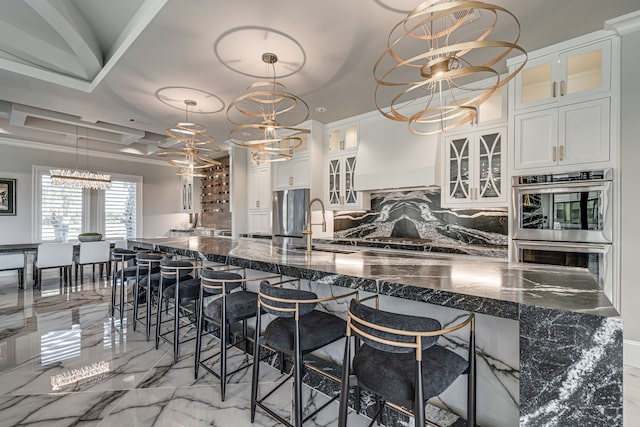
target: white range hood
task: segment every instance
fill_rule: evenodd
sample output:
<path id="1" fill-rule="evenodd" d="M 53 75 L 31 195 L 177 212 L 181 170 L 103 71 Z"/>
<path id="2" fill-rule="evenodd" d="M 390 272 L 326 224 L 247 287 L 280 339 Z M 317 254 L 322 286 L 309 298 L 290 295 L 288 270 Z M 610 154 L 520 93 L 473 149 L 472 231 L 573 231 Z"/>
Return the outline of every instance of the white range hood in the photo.
<path id="1" fill-rule="evenodd" d="M 410 132 L 406 123 L 396 122 L 377 114 L 361 119 L 359 129 L 359 140 L 354 181 L 356 191 L 367 191 L 389 189 L 440 185 L 439 139 L 441 135 L 422 136 L 416 135 Z"/>

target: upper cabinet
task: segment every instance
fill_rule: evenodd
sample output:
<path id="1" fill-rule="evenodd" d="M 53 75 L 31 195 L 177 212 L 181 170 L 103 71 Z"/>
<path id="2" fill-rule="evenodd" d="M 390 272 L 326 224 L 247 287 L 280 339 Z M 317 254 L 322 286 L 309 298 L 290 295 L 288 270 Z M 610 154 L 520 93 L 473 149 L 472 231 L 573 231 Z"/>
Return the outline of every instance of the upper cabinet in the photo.
<path id="1" fill-rule="evenodd" d="M 357 124 L 351 124 L 351 125 L 329 128 L 327 131 L 327 154 L 329 155 L 351 150 L 357 149 L 358 143 L 358 134 L 359 132 Z"/>
<path id="2" fill-rule="evenodd" d="M 354 185 L 354 177 L 359 137 L 359 127 L 357 123 L 328 127 L 326 131 L 326 144 L 325 177 L 325 199 L 328 208 L 336 210 L 360 209 L 370 209 L 370 198 L 368 193 L 356 192 Z"/>
<path id="3" fill-rule="evenodd" d="M 251 166 L 248 171 L 248 204 L 247 206 L 249 210 L 260 209 L 265 209 L 269 211 L 271 200 L 270 170 L 269 165 Z"/>
<path id="4" fill-rule="evenodd" d="M 581 98 L 593 98 L 610 91 L 611 83 L 611 40 L 607 39 L 602 41 L 579 47 L 553 53 L 529 61 L 521 72 L 516 76 L 515 103 L 515 109 L 519 110 L 552 103 L 566 104 L 574 102 Z"/>
<path id="5" fill-rule="evenodd" d="M 445 177 L 442 195 L 442 207 L 481 206 L 505 206 L 507 202 L 506 194 L 505 175 L 502 170 L 506 165 L 506 127 L 501 127 L 485 130 L 446 136 L 445 141 Z"/>
<path id="6" fill-rule="evenodd" d="M 610 97 L 581 102 L 557 108 L 539 110 L 515 115 L 514 136 L 517 143 L 514 148 L 514 169 L 523 169 L 605 162 L 610 161 Z"/>
<path id="7" fill-rule="evenodd" d="M 614 167 L 616 148 L 614 141 L 617 119 L 619 40 L 608 33 L 601 31 L 528 54 L 530 59 L 520 74 L 512 81 L 513 95 L 510 99 L 510 136 L 513 174 L 547 172 L 551 168 L 556 171 L 568 171 L 577 168 Z M 518 66 L 521 60 L 517 58 L 507 63 L 512 68 Z"/>

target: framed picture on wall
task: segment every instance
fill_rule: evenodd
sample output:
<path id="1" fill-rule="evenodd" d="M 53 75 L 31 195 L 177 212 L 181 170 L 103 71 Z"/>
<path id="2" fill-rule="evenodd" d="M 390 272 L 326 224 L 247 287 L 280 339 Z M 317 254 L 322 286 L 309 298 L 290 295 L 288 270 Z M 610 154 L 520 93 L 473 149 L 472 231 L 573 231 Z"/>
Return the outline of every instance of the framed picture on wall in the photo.
<path id="1" fill-rule="evenodd" d="M 16 179 L 4 178 L 0 178 L 0 216 L 9 215 L 16 215 Z"/>

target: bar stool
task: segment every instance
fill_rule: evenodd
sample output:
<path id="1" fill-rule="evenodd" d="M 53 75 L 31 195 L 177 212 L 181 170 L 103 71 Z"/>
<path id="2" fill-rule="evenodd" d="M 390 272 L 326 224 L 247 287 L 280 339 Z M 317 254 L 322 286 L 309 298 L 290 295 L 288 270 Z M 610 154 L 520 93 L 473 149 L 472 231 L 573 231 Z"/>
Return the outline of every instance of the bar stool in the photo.
<path id="1" fill-rule="evenodd" d="M 174 362 L 178 360 L 180 342 L 179 338 L 180 308 L 190 302 L 198 299 L 200 292 L 200 279 L 192 276 L 194 270 L 194 266 L 191 262 L 178 260 L 171 260 L 163 259 L 160 263 L 160 274 L 158 292 L 158 303 L 156 327 L 155 344 L 157 350 L 159 346 L 159 342 L 161 338 L 172 344 L 174 349 Z M 174 317 L 173 340 L 172 342 L 167 339 L 166 334 L 161 334 L 162 314 L 163 302 L 167 302 L 174 301 Z M 197 303 L 194 307 L 194 313 L 197 319 Z"/>
<path id="2" fill-rule="evenodd" d="M 220 380 L 221 392 L 221 401 L 225 400 L 227 376 L 244 369 L 248 368 L 251 364 L 246 364 L 227 374 L 227 349 L 240 343 L 234 342 L 228 345 L 231 324 L 241 321 L 243 337 L 240 342 L 244 341 L 246 351 L 247 333 L 247 319 L 251 318 L 256 316 L 258 295 L 254 292 L 247 291 L 247 282 L 275 279 L 282 280 L 282 275 L 271 275 L 263 277 L 247 278 L 240 274 L 231 272 L 235 268 L 231 268 L 224 271 L 208 269 L 201 270 L 200 300 L 198 313 L 196 351 L 195 355 L 194 376 L 197 380 L 200 366 Z M 202 336 L 204 328 L 204 320 L 216 325 L 220 332 L 220 350 L 216 353 L 201 361 Z M 220 375 L 206 363 L 220 354 Z M 221 296 L 204 307 L 204 301 L 205 297 L 214 295 Z"/>
<path id="3" fill-rule="evenodd" d="M 112 304 L 111 313 L 112 317 L 115 315 L 116 303 L 117 279 L 120 278 L 120 302 L 119 306 L 120 320 L 121 325 L 123 321 L 126 289 L 126 284 L 128 280 L 136 277 L 137 271 L 137 265 L 130 266 L 126 266 L 136 259 L 136 253 L 135 251 L 123 248 L 115 247 L 111 252 L 111 260 L 113 264 L 112 271 Z"/>
<path id="4" fill-rule="evenodd" d="M 154 270 L 159 273 L 160 263 L 165 258 L 164 255 L 152 253 L 137 253 L 136 258 L 137 270 L 134 291 L 134 296 L 133 329 L 135 332 L 138 319 L 138 313 L 140 300 L 139 290 L 141 286 L 146 290 L 145 294 L 146 298 L 145 302 L 146 306 L 146 319 L 145 324 L 146 340 L 149 341 L 151 329 L 151 315 L 153 303 L 152 298 L 159 285 L 159 276 L 153 279 Z"/>
<path id="5" fill-rule="evenodd" d="M 359 386 L 376 395 L 376 403 L 383 399 L 373 420 L 380 416 L 386 400 L 412 409 L 416 427 L 425 425 L 425 401 L 442 393 L 461 375 L 467 374 L 467 426 L 475 426 L 476 393 L 475 386 L 475 320 L 473 312 L 454 325 L 443 327 L 436 319 L 392 313 L 367 306 L 352 299 L 348 312 L 347 328 L 340 399 L 339 426 L 346 427 L 350 379 L 353 373 Z M 469 347 L 467 359 L 437 343 L 439 337 L 469 326 Z M 351 336 L 356 337 L 355 356 L 351 362 Z"/>
<path id="6" fill-rule="evenodd" d="M 344 337 L 346 329 L 346 323 L 343 319 L 323 311 L 315 310 L 316 304 L 357 296 L 357 291 L 321 299 L 313 292 L 274 286 L 263 280 L 260 285 L 258 297 L 258 309 L 256 319 L 251 400 L 251 422 L 254 422 L 256 409 L 258 406 L 275 419 L 286 425 L 299 427 L 338 397 L 336 396 L 303 419 L 302 392 L 303 362 L 304 356 Z M 260 349 L 260 345 L 264 345 L 293 358 L 293 373 L 273 388 L 260 399 L 258 397 L 260 363 L 256 359 Z M 288 381 L 292 376 L 294 380 L 294 424 L 290 423 L 262 402 Z M 269 323 L 261 335 L 262 310 L 277 317 Z"/>

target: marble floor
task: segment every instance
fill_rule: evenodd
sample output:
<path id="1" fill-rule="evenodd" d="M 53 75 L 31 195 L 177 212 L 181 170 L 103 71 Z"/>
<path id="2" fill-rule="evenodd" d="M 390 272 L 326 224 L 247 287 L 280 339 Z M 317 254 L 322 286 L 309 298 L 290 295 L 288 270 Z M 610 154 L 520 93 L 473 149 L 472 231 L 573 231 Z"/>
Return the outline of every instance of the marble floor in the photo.
<path id="1" fill-rule="evenodd" d="M 193 374 L 193 341 L 182 345 L 180 359 L 174 364 L 171 345 L 163 342 L 156 351 L 153 341 L 146 342 L 142 326 L 133 332 L 132 324 L 110 316 L 110 285 L 103 280 L 93 281 L 88 277 L 84 285 L 62 286 L 52 270 L 45 273 L 42 290 L 33 290 L 29 284 L 24 291 L 17 289 L 17 275 L 13 272 L 0 272 L 0 426 L 124 426 L 195 426 L 204 425 L 227 426 L 250 426 L 249 397 L 250 372 L 243 370 L 233 375 L 227 388 L 226 400 L 221 403 L 218 379 L 202 371 L 196 381 Z M 625 367 L 624 386 L 624 427 L 640 426 L 640 368 Z M 286 385 L 268 400 L 284 418 L 290 418 L 292 389 Z M 337 426 L 337 403 L 334 402 L 305 425 L 314 426 Z M 265 364 L 261 371 L 262 384 L 275 383 L 282 378 L 280 372 Z M 306 412 L 328 398 L 305 387 Z M 254 426 L 277 426 L 277 422 L 258 410 Z M 366 426 L 370 420 L 350 412 L 349 426 Z M 244 362 L 247 357 L 238 350 L 230 359 L 230 370 Z M 185 334 L 194 333 L 185 328 Z"/>
<path id="2" fill-rule="evenodd" d="M 52 270 L 45 273 L 41 291 L 31 289 L 31 281 L 25 291 L 18 291 L 16 272 L 0 272 L 0 426 L 123 426 L 127 425 L 146 426 L 250 426 L 250 392 L 251 370 L 247 369 L 233 375 L 227 388 L 225 401 L 221 403 L 218 379 L 201 369 L 198 380 L 194 380 L 193 365 L 194 341 L 183 344 L 178 362 L 174 364 L 172 347 L 163 341 L 157 351 L 152 340 L 147 342 L 141 325 L 133 332 L 132 323 L 110 317 L 110 285 L 103 280 L 91 281 L 89 276 L 84 285 L 62 286 Z M 292 387 L 288 383 L 267 400 L 282 417 L 291 418 Z M 337 401 L 309 421 L 310 426 L 337 426 Z M 314 407 L 329 398 L 305 387 L 305 411 L 312 412 Z M 279 371 L 263 363 L 261 370 L 261 384 L 277 383 L 282 377 Z M 276 426 L 277 422 L 258 409 L 255 426 Z M 237 350 L 229 360 L 230 372 L 249 357 Z M 351 412 L 349 425 L 366 426 L 370 420 Z M 210 353 L 214 353 L 217 346 L 212 346 Z M 187 335 L 194 332 L 185 328 Z"/>

